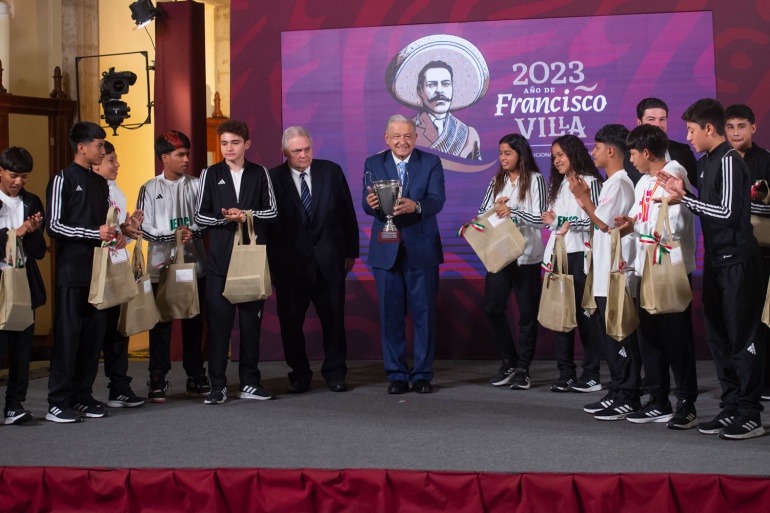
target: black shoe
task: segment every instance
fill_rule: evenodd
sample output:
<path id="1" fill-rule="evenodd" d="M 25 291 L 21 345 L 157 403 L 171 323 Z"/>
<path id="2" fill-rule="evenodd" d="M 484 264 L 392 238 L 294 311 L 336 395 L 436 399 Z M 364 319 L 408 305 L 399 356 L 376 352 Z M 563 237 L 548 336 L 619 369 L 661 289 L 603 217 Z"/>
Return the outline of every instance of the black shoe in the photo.
<path id="1" fill-rule="evenodd" d="M 256 384 L 258 385 L 245 385 L 241 386 L 239 391 L 238 398 L 242 399 L 261 400 L 269 400 L 274 398 L 274 394 L 273 394 L 266 389 L 261 386 L 262 385 Z"/>
<path id="2" fill-rule="evenodd" d="M 333 392 L 345 392 L 349 390 L 348 385 L 343 378 L 342 380 L 333 380 L 328 383 L 328 389 Z"/>
<path id="3" fill-rule="evenodd" d="M 508 385 L 513 380 L 515 369 L 508 364 L 503 364 L 495 375 L 490 378 L 490 383 L 494 386 L 501 386 Z"/>
<path id="4" fill-rule="evenodd" d="M 114 388 L 110 388 L 107 406 L 111 408 L 132 408 L 139 407 L 147 403 L 147 399 L 136 395 L 128 384 Z"/>
<path id="5" fill-rule="evenodd" d="M 432 393 L 434 390 L 432 385 L 430 381 L 426 379 L 421 379 L 413 382 L 413 391 L 419 394 L 425 394 Z"/>
<path id="6" fill-rule="evenodd" d="M 581 378 L 580 380 L 571 384 L 570 387 L 573 392 L 585 392 L 583 393 L 602 391 L 602 385 L 598 380 Z"/>
<path id="7" fill-rule="evenodd" d="M 394 394 L 394 395 L 407 393 L 410 391 L 409 386 L 407 382 L 403 380 L 395 380 L 390 383 L 387 390 L 388 394 Z"/>
<path id="8" fill-rule="evenodd" d="M 614 401 L 610 397 L 610 392 L 608 392 L 600 401 L 593 403 L 588 404 L 584 406 L 583 410 L 587 413 L 594 414 L 607 408 L 613 405 Z"/>
<path id="9" fill-rule="evenodd" d="M 653 400 L 649 400 L 639 411 L 628 414 L 626 419 L 633 423 L 641 424 L 654 422 L 659 423 L 667 422 L 673 418 L 674 414 L 670 401 L 668 401 L 663 405 L 659 404 Z"/>
<path id="10" fill-rule="evenodd" d="M 153 403 L 164 403 L 166 399 L 166 392 L 171 386 L 170 382 L 166 381 L 164 374 L 157 376 L 151 374 L 151 380 L 147 381 L 148 395 L 148 402 Z"/>
<path id="11" fill-rule="evenodd" d="M 307 392 L 311 390 L 311 381 L 300 380 L 302 381 L 295 381 L 291 383 L 287 390 L 287 393 L 292 394 L 301 394 Z"/>
<path id="12" fill-rule="evenodd" d="M 105 404 L 91 397 L 75 404 L 72 408 L 78 411 L 84 416 L 88 418 L 102 418 L 108 416 L 108 412 Z"/>
<path id="13" fill-rule="evenodd" d="M 678 406 L 676 412 L 671 420 L 667 424 L 668 429 L 689 429 L 696 426 L 698 424 L 698 420 L 694 404 L 684 399 Z"/>
<path id="14" fill-rule="evenodd" d="M 225 403 L 227 399 L 227 393 L 226 389 L 216 388 L 212 388 L 210 392 L 204 400 L 204 404 L 216 405 Z"/>
<path id="15" fill-rule="evenodd" d="M 732 422 L 719 433 L 720 438 L 725 439 L 731 439 L 736 440 L 752 438 L 764 435 L 765 431 L 760 420 L 752 420 L 742 415 L 739 415 L 734 418 Z"/>
<path id="16" fill-rule="evenodd" d="M 45 418 L 46 420 L 58 423 L 78 423 L 82 421 L 82 413 L 71 408 L 61 408 L 57 406 L 50 406 Z"/>
<path id="17" fill-rule="evenodd" d="M 551 384 L 550 391 L 553 392 L 561 393 L 565 392 L 569 392 L 573 383 L 576 381 L 572 378 L 563 379 L 565 378 L 560 378 L 560 380 L 552 385 Z"/>
<path id="18" fill-rule="evenodd" d="M 202 368 L 197 376 L 188 376 L 186 387 L 186 395 L 194 397 L 206 397 L 211 390 L 210 384 L 206 374 L 206 369 Z"/>
<path id="19" fill-rule="evenodd" d="M 641 410 L 641 405 L 639 404 L 626 403 L 615 401 L 612 405 L 594 414 L 594 418 L 598 420 L 611 421 L 627 419 L 628 414 Z"/>
<path id="20" fill-rule="evenodd" d="M 33 420 L 33 416 L 31 412 L 20 406 L 18 408 L 10 409 L 4 409 L 4 415 L 3 424 L 8 425 L 17 425 L 25 423 Z"/>
<path id="21" fill-rule="evenodd" d="M 698 428 L 699 432 L 705 434 L 718 434 L 726 427 L 731 424 L 736 416 L 736 413 L 723 410 L 710 421 L 699 423 Z"/>
<path id="22" fill-rule="evenodd" d="M 512 382 L 510 386 L 511 390 L 525 390 L 529 389 L 531 385 L 528 370 L 524 369 L 516 369 L 513 376 Z"/>

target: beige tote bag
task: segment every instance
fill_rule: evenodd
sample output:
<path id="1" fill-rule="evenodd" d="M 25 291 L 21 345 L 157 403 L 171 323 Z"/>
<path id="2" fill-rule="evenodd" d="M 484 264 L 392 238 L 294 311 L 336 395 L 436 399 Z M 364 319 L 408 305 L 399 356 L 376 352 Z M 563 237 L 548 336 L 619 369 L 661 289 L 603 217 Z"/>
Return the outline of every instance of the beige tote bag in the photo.
<path id="1" fill-rule="evenodd" d="M 26 270 L 23 266 L 24 257 L 14 229 L 9 229 L 7 233 L 6 254 L 6 261 L 10 267 L 3 268 L 0 277 L 0 330 L 11 331 L 23 331 L 33 324 L 34 320 L 33 311 L 31 304 L 31 294 Z"/>
<path id="2" fill-rule="evenodd" d="M 467 240 L 488 271 L 493 273 L 498 272 L 516 260 L 524 253 L 526 241 L 513 220 L 509 219 L 498 220 L 494 208 L 479 216 L 476 220 L 461 227 L 458 234 Z"/>
<path id="3" fill-rule="evenodd" d="M 236 230 L 223 296 L 233 304 L 262 300 L 270 296 L 272 292 L 272 288 L 266 250 L 266 246 L 257 244 L 254 229 L 252 211 L 245 211 L 247 219 L 245 223 L 239 223 Z M 249 231 L 250 244 L 244 244 L 242 232 L 244 227 Z"/>
<path id="4" fill-rule="evenodd" d="M 140 235 L 136 241 L 133 251 L 132 264 L 133 274 L 135 278 L 138 295 L 127 303 L 121 305 L 120 315 L 118 325 L 118 331 L 126 337 L 151 330 L 159 321 L 159 317 L 153 293 L 150 275 L 146 272 L 145 259 L 142 250 L 142 236 Z"/>
<path id="5" fill-rule="evenodd" d="M 126 249 L 115 249 L 112 242 L 103 242 L 101 246 L 94 249 L 91 280 L 88 301 L 98 310 L 102 310 L 128 302 L 137 295 L 137 291 Z M 117 229 L 118 223 L 118 213 L 116 208 L 110 207 L 107 215 L 106 224 Z"/>
<path id="6" fill-rule="evenodd" d="M 576 327 L 576 316 L 574 283 L 573 276 L 568 274 L 568 267 L 566 247 L 563 236 L 556 236 L 552 260 L 544 278 L 538 316 L 538 320 L 543 327 L 558 332 L 568 332 Z"/>

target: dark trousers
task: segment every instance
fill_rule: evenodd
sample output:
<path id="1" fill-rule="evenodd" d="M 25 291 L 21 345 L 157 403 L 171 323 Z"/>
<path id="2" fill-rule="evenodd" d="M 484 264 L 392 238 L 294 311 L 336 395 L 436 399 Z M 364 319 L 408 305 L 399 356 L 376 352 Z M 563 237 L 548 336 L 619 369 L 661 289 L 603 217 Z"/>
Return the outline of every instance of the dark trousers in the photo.
<path id="1" fill-rule="evenodd" d="M 129 385 L 132 378 L 127 376 L 128 368 L 128 350 L 129 338 L 122 335 L 117 328 L 120 315 L 121 306 L 116 306 L 111 308 L 107 309 L 106 331 L 103 344 L 104 370 L 105 375 L 109 380 L 108 388 L 121 388 Z"/>
<path id="2" fill-rule="evenodd" d="M 641 380 L 640 374 L 641 368 L 641 360 L 636 331 L 621 341 L 618 341 L 606 334 L 606 327 L 605 320 L 607 305 L 607 297 L 595 296 L 597 307 L 596 313 L 603 335 L 601 339 L 603 343 L 603 351 L 611 377 L 609 388 L 609 397 L 614 400 L 623 403 L 635 404 L 639 402 L 639 388 Z"/>
<path id="3" fill-rule="evenodd" d="M 676 387 L 673 392 L 679 401 L 686 400 L 694 404 L 698 395 L 692 314 L 692 301 L 684 312 L 653 315 L 641 308 L 637 301 L 637 310 L 640 320 L 637 335 L 644 373 L 644 386 L 651 399 L 660 404 L 666 404 L 671 387 L 669 368 L 673 374 Z"/>
<path id="4" fill-rule="evenodd" d="M 587 277 L 583 270 L 584 252 L 568 253 L 569 274 L 573 277 L 575 294 L 577 326 L 584 349 L 581 379 L 600 381 L 600 370 L 601 340 L 605 331 L 600 327 L 598 314 L 589 317 L 585 315 L 581 303 Z M 565 333 L 556 333 L 556 358 L 561 380 L 576 379 L 576 365 L 574 359 L 575 330 Z"/>
<path id="5" fill-rule="evenodd" d="M 484 310 L 493 332 L 495 342 L 504 361 L 510 363 L 510 367 L 529 369 L 536 347 L 538 327 L 537 319 L 541 292 L 540 264 L 520 265 L 514 262 L 496 273 L 488 272 L 485 277 Z M 519 337 L 520 355 L 516 350 L 507 315 L 511 290 L 515 294 L 519 316 Z"/>
<path id="6" fill-rule="evenodd" d="M 50 366 L 48 404 L 62 408 L 72 407 L 76 402 L 89 400 L 92 396 L 93 383 L 98 371 L 99 357 L 102 350 L 106 326 L 107 312 L 97 310 L 88 303 L 89 287 L 69 287 L 57 286 L 55 294 L 54 339 Z"/>
<path id="7" fill-rule="evenodd" d="M 723 267 L 705 267 L 703 281 L 703 305 L 707 342 L 716 366 L 717 376 L 722 387 L 721 406 L 724 410 L 743 415 L 752 420 L 758 420 L 763 408 L 759 401 L 763 379 L 765 356 L 765 340 L 761 337 L 759 328 L 764 298 L 761 279 L 761 264 L 758 251 L 748 261 Z"/>
<path id="8" fill-rule="evenodd" d="M 202 316 L 200 314 L 192 318 L 181 320 L 183 346 L 182 350 L 183 366 L 188 376 L 197 376 L 201 374 L 203 366 L 202 349 L 202 337 L 203 333 Z M 171 368 L 171 342 L 173 321 L 159 322 L 149 333 L 149 344 L 150 356 L 148 369 L 151 374 L 158 373 L 166 374 Z M 204 309 L 205 301 L 206 277 L 197 278 L 198 295 L 201 313 Z M 152 284 L 154 294 L 157 295 L 158 283 Z"/>
<path id="9" fill-rule="evenodd" d="M 239 376 L 241 387 L 260 385 L 261 375 L 258 368 L 260 335 L 264 301 L 254 301 L 233 305 L 223 295 L 226 277 L 222 276 L 208 276 L 206 291 L 209 346 L 209 374 L 212 387 L 219 388 L 226 388 L 227 384 L 226 372 L 231 335 L 234 323 L 236 308 L 239 314 L 240 344 Z"/>
<path id="10" fill-rule="evenodd" d="M 439 271 L 437 265 L 424 268 L 416 268 L 411 265 L 404 247 L 401 246 L 394 266 L 390 269 L 372 269 L 378 291 L 384 366 L 388 382 L 399 381 L 433 380 L 432 366 L 435 350 L 436 307 L 439 283 Z M 412 315 L 414 336 L 413 354 L 414 358 L 414 365 L 410 372 L 408 368 L 406 354 L 406 325 L 407 304 Z"/>
<path id="11" fill-rule="evenodd" d="M 309 282 L 299 283 L 294 280 L 290 282 L 276 282 L 276 301 L 282 340 L 286 363 L 292 369 L 289 375 L 289 381 L 310 381 L 313 375 L 306 351 L 306 342 L 303 330 L 306 312 L 312 300 L 321 324 L 323 336 L 324 359 L 321 369 L 321 374 L 328 383 L 334 380 L 344 380 L 347 373 L 346 361 L 347 345 L 344 325 L 345 279 L 329 285 L 316 265 L 315 278 Z"/>
<path id="12" fill-rule="evenodd" d="M 765 248 L 761 248 L 762 260 L 762 285 L 766 291 L 770 280 L 770 248 Z M 770 350 L 765 350 L 765 362 L 763 386 L 761 396 L 770 396 Z M 759 332 L 760 330 L 759 336 L 764 340 L 766 347 L 769 342 L 770 344 L 770 328 L 764 324 L 760 322 Z"/>
<path id="13" fill-rule="evenodd" d="M 26 398 L 29 381 L 29 369 L 32 345 L 34 334 L 34 323 L 23 331 L 0 331 L 0 361 L 8 350 L 9 371 L 5 399 L 5 409 L 10 410 L 19 409 Z"/>

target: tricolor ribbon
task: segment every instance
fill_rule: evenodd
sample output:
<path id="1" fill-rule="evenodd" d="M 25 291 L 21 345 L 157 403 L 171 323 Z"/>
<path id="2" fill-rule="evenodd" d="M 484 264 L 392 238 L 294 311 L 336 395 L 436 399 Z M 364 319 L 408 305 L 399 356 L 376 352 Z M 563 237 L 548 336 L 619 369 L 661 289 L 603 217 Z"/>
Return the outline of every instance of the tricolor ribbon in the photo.
<path id="1" fill-rule="evenodd" d="M 114 248 L 117 244 L 117 239 L 118 238 L 114 237 L 109 241 L 104 241 L 103 240 L 101 248 L 108 247 L 111 249 L 115 249 Z"/>
<path id="2" fill-rule="evenodd" d="M 155 266 L 154 269 L 160 270 L 160 271 L 164 270 L 168 270 L 170 266 L 170 264 L 165 262 Z"/>
<path id="3" fill-rule="evenodd" d="M 552 264 L 550 261 L 549 263 L 541 262 L 541 269 L 545 271 L 546 275 L 546 287 L 548 287 L 550 282 L 551 281 L 556 279 Z"/>
<path id="4" fill-rule="evenodd" d="M 457 234 L 458 237 L 463 237 L 464 232 L 466 228 L 470 226 L 478 231 L 483 233 L 485 230 L 485 226 L 482 224 L 474 220 L 464 224 L 461 227 L 458 231 Z"/>
<path id="5" fill-rule="evenodd" d="M 651 244 L 655 245 L 654 252 L 653 264 L 661 265 L 663 253 L 669 254 L 672 249 L 671 245 L 661 242 L 661 235 L 655 231 L 651 234 L 642 234 L 640 237 L 640 242 L 647 244 Z"/>

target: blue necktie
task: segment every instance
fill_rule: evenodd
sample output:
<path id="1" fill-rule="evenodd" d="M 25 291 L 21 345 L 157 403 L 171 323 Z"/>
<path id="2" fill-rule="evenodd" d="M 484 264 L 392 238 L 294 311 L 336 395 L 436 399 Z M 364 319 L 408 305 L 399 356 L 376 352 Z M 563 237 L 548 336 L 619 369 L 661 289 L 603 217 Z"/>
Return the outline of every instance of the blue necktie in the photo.
<path id="1" fill-rule="evenodd" d="M 307 182 L 305 181 L 306 175 L 305 171 L 300 173 L 301 187 L 301 201 L 306 214 L 307 219 L 310 219 L 311 213 L 311 197 L 309 188 Z"/>
<path id="2" fill-rule="evenodd" d="M 403 187 L 406 170 L 406 163 L 407 162 L 401 161 L 397 163 L 398 169 L 399 179 L 401 183 Z"/>

